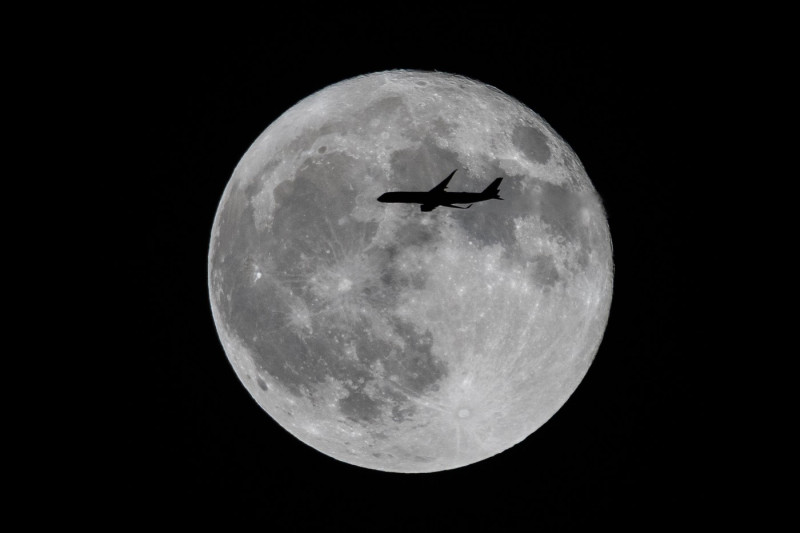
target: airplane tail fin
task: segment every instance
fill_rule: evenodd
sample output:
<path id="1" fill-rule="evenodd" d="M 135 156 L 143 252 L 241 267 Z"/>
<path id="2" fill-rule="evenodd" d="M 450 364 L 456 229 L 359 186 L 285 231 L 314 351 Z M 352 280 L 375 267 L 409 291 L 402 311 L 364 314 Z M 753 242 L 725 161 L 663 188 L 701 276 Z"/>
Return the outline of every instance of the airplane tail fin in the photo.
<path id="1" fill-rule="evenodd" d="M 499 196 L 499 186 L 503 178 L 501 177 L 496 179 L 488 186 L 482 191 L 482 194 L 490 199 L 496 199 L 503 200 Z"/>

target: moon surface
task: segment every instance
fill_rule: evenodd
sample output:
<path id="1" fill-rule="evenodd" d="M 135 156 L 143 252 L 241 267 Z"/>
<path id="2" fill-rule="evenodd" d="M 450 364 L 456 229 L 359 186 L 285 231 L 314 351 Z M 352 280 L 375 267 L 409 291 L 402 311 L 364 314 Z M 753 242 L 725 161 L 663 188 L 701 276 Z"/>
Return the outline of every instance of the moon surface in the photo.
<path id="1" fill-rule="evenodd" d="M 567 400 L 585 375 L 600 345 L 610 309 L 613 272 L 611 237 L 600 199 L 575 153 L 540 116 L 501 91 L 472 79 L 438 72 L 388 71 L 354 78 L 332 85 L 302 100 L 271 124 L 245 153 L 224 191 L 212 228 L 208 264 L 211 307 L 222 345 L 239 378 L 263 410 L 298 439 L 333 458 L 361 467 L 394 472 L 430 472 L 456 468 L 486 459 L 520 442 L 545 423 Z M 388 191 L 427 191 L 455 169 L 448 191 L 479 192 L 499 176 L 502 201 L 488 200 L 464 210 L 442 207 L 422 213 L 418 205 L 378 203 L 377 197 Z"/>

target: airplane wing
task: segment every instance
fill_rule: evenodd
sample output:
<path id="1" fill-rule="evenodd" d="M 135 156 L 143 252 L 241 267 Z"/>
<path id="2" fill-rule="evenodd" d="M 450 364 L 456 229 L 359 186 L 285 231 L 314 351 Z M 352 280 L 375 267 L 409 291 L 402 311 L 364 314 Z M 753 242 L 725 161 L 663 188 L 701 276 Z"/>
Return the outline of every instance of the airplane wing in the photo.
<path id="1" fill-rule="evenodd" d="M 426 212 L 431 211 L 440 206 L 453 208 L 460 209 L 466 209 L 470 208 L 473 204 L 470 204 L 465 207 L 456 206 L 451 204 L 423 204 L 419 207 L 421 211 Z"/>
<path id="2" fill-rule="evenodd" d="M 452 172 L 441 182 L 428 192 L 444 192 L 449 182 L 455 173 L 456 173 L 457 169 Z"/>

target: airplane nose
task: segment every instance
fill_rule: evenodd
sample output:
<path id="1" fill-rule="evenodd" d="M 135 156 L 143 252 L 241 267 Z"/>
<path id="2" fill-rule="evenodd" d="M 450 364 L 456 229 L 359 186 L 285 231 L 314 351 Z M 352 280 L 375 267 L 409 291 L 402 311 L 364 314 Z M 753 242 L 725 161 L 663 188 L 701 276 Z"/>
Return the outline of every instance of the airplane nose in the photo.
<path id="1" fill-rule="evenodd" d="M 377 198 L 377 200 L 382 202 L 385 198 L 386 197 L 386 193 L 383 194 Z"/>

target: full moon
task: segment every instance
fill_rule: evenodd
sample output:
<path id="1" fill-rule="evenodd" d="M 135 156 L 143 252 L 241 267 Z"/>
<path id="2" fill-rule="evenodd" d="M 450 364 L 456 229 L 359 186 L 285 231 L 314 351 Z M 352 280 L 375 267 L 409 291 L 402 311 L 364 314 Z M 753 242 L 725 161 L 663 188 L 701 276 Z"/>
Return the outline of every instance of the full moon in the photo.
<path id="1" fill-rule="evenodd" d="M 436 72 L 390 71 L 362 76 L 334 84 L 300 101 L 271 124 L 244 154 L 225 189 L 212 228 L 208 261 L 211 309 L 221 342 L 238 377 L 259 405 L 286 430 L 311 447 L 340 461 L 376 470 L 413 473 L 453 469 L 486 459 L 515 445 L 537 430 L 567 401 L 585 375 L 599 347 L 606 325 L 611 301 L 613 272 L 611 237 L 601 201 L 577 156 L 546 122 L 529 108 L 494 87 L 460 76 Z M 447 191 L 480 192 L 499 176 L 502 201 L 488 200 L 466 209 L 439 208 L 423 213 L 418 204 L 380 203 L 376 198 L 389 191 L 429 191 L 455 169 Z"/>

